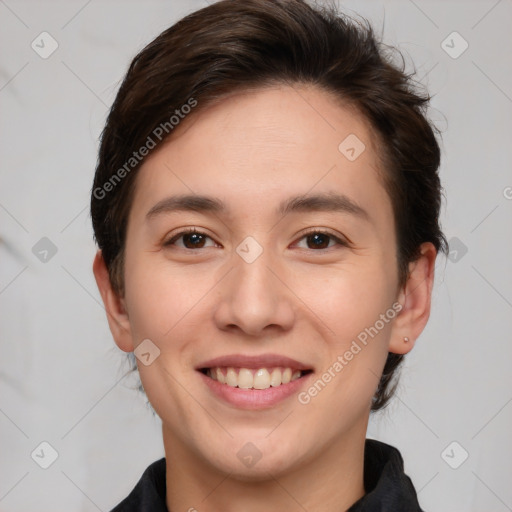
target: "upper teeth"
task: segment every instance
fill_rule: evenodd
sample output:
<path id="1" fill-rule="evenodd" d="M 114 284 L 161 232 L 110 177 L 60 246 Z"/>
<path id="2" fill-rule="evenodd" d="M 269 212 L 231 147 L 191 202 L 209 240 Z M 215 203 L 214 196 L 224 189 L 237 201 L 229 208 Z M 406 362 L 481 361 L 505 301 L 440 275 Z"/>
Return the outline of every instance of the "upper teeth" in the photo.
<path id="1" fill-rule="evenodd" d="M 207 375 L 213 379 L 233 387 L 237 387 L 245 389 L 266 389 L 288 383 L 301 377 L 302 373 L 299 369 L 293 372 L 291 368 L 275 368 L 271 369 L 261 368 L 256 370 L 244 368 L 236 368 L 231 367 L 225 368 L 216 367 L 208 369 Z"/>

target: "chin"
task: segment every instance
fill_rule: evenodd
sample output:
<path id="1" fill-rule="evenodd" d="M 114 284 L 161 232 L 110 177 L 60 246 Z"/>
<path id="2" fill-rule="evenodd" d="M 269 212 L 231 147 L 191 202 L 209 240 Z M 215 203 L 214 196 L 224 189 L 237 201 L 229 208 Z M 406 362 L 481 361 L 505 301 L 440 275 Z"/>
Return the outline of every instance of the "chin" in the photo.
<path id="1" fill-rule="evenodd" d="M 209 450 L 207 454 L 202 454 L 216 470 L 226 474 L 230 474 L 230 478 L 248 482 L 267 481 L 271 478 L 293 470 L 303 457 L 297 451 L 298 446 L 293 446 L 283 442 L 283 438 L 270 440 L 261 437 L 246 435 L 235 440 L 230 439 L 227 446 L 219 446 L 214 450 Z M 249 441 L 239 441 L 245 438 Z"/>

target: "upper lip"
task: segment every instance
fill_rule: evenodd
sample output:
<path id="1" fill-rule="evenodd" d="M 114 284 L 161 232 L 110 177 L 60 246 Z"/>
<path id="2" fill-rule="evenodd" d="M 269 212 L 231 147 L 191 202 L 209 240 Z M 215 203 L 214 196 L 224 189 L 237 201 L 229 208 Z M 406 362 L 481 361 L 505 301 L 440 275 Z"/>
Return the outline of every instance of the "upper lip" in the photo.
<path id="1" fill-rule="evenodd" d="M 215 367 L 230 367 L 254 369 L 280 367 L 289 368 L 296 370 L 312 370 L 311 366 L 306 365 L 296 360 L 286 356 L 275 354 L 262 354 L 254 356 L 239 354 L 233 354 L 218 357 L 205 361 L 197 366 L 196 370 Z"/>

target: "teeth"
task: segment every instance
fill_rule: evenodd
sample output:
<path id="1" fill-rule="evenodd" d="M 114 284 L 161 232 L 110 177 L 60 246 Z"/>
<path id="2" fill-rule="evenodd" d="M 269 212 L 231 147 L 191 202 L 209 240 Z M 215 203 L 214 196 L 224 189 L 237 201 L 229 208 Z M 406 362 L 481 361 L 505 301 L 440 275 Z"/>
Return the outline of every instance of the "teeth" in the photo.
<path id="1" fill-rule="evenodd" d="M 248 389 L 253 387 L 253 381 L 254 381 L 252 373 L 249 369 L 242 368 L 239 370 L 238 379 L 238 386 L 239 388 Z"/>
<path id="2" fill-rule="evenodd" d="M 282 374 L 280 370 L 275 368 L 270 376 L 270 386 L 275 387 L 281 385 L 282 378 Z"/>
<path id="3" fill-rule="evenodd" d="M 294 372 L 291 377 L 291 381 L 297 380 L 301 376 L 301 372 L 298 370 Z"/>
<path id="4" fill-rule="evenodd" d="M 216 368 L 216 377 L 219 382 L 224 383 L 226 382 L 224 375 L 222 372 L 220 368 Z"/>
<path id="5" fill-rule="evenodd" d="M 304 374 L 299 370 L 292 371 L 292 368 L 271 368 L 273 369 L 261 368 L 256 370 L 244 368 L 234 368 L 232 367 L 224 368 L 217 367 L 208 369 L 207 374 L 209 377 L 223 384 L 233 387 L 238 387 L 242 389 L 256 389 L 261 390 L 279 386 L 298 379 Z"/>
<path id="6" fill-rule="evenodd" d="M 255 372 L 253 379 L 253 387 L 256 389 L 268 389 L 270 386 L 270 375 L 267 369 L 260 369 Z"/>
<path id="7" fill-rule="evenodd" d="M 226 384 L 233 387 L 237 387 L 238 385 L 238 376 L 234 369 L 232 368 L 228 368 L 227 371 L 226 380 Z"/>

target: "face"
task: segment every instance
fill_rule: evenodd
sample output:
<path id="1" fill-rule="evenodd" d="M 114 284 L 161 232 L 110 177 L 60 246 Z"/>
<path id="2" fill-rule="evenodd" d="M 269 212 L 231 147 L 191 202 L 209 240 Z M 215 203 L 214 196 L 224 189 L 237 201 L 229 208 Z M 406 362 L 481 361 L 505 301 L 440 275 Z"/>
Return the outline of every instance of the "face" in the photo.
<path id="1" fill-rule="evenodd" d="M 310 87 L 281 86 L 234 95 L 184 120 L 172 139 L 147 159 L 139 171 L 129 219 L 125 250 L 125 293 L 126 329 L 115 337 L 122 350 L 133 351 L 145 339 L 146 364 L 137 360 L 144 391 L 163 422 L 164 442 L 204 465 L 248 479 L 291 472 L 325 455 L 334 446 L 365 435 L 371 401 L 396 330 L 399 298 L 395 228 L 391 203 L 380 176 L 379 163 L 369 126 L 358 113 L 335 102 L 326 92 Z M 181 200 L 185 196 L 204 196 L 208 199 Z M 251 465 L 250 456 L 262 456 L 256 465 Z"/>

